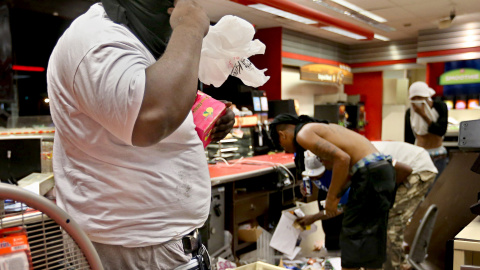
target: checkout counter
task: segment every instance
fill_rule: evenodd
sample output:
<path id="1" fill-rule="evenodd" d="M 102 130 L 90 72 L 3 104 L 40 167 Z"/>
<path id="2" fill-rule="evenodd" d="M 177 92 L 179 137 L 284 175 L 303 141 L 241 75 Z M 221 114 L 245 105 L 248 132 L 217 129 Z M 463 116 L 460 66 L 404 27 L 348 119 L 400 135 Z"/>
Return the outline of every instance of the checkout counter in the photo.
<path id="1" fill-rule="evenodd" d="M 453 270 L 461 270 L 463 266 L 467 265 L 472 266 L 477 266 L 476 269 L 480 269 L 480 216 L 478 216 L 471 222 L 461 231 L 455 237 L 453 245 Z"/>
<path id="2" fill-rule="evenodd" d="M 250 248 L 254 248 L 255 242 L 244 242 L 238 239 L 238 229 L 241 224 L 248 223 L 255 223 L 268 230 L 268 225 L 278 221 L 282 211 L 294 204 L 295 198 L 300 198 L 300 184 L 293 179 L 295 165 L 293 154 L 278 153 L 270 155 L 262 155 L 235 160 L 231 160 L 228 164 L 222 161 L 209 165 L 209 169 L 212 183 L 212 207 L 209 222 L 209 230 L 210 238 L 208 242 L 208 248 L 211 254 L 221 247 L 218 238 L 223 239 L 223 231 L 220 222 L 224 221 L 226 230 L 230 231 L 233 237 L 232 249 L 235 256 Z M 218 213 L 222 211 L 223 219 Z"/>

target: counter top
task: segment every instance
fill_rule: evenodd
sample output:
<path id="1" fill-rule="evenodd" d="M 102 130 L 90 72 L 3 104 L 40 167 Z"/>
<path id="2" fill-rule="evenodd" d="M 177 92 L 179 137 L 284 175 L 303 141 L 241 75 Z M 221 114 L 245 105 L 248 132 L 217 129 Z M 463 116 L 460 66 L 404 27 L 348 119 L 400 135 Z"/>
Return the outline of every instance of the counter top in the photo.
<path id="1" fill-rule="evenodd" d="M 213 165 L 209 165 L 209 169 L 212 186 L 249 178 L 269 173 L 274 171 L 274 168 L 280 164 L 290 169 L 295 167 L 293 154 L 279 153 L 278 154 L 254 156 L 254 157 L 232 160 L 227 164 L 221 161 Z"/>
<path id="2" fill-rule="evenodd" d="M 474 220 L 463 229 L 455 236 L 455 240 L 460 240 L 464 239 L 472 241 L 480 241 L 480 216 L 477 216 Z"/>

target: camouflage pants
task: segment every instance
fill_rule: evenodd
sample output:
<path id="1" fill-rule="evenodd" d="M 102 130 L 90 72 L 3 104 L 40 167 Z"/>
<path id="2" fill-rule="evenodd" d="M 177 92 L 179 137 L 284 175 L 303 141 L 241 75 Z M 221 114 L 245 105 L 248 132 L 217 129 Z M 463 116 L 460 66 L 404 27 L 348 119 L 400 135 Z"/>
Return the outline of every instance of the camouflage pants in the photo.
<path id="1" fill-rule="evenodd" d="M 423 201 L 424 197 L 430 186 L 434 181 L 436 174 L 431 172 L 420 172 L 409 176 L 408 180 L 410 187 L 408 188 L 403 184 L 398 187 L 394 205 L 389 213 L 388 226 L 387 233 L 388 237 L 387 244 L 387 262 L 385 266 L 386 269 L 401 269 L 402 265 L 406 263 L 406 258 L 403 249 L 404 234 L 407 223 L 412 216 L 418 205 Z"/>

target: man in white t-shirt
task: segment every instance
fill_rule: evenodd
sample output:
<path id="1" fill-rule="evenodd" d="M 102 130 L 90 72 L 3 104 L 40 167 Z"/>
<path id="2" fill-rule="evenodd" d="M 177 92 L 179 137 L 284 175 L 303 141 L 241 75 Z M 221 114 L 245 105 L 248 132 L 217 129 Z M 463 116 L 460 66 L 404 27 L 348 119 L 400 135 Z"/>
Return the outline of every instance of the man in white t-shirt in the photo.
<path id="1" fill-rule="evenodd" d="M 424 198 L 429 188 L 433 183 L 438 172 L 428 152 L 424 148 L 407 143 L 391 141 L 377 141 L 372 143 L 380 152 L 393 157 L 394 161 L 398 161 L 410 167 L 412 171 L 403 183 L 398 186 L 394 205 L 389 213 L 388 226 L 387 234 L 389 239 L 387 242 L 387 262 L 384 269 L 401 269 L 407 263 L 402 246 L 403 245 L 405 228 L 409 220 L 418 206 Z"/>
<path id="2" fill-rule="evenodd" d="M 195 130 L 191 109 L 196 95 L 199 63 L 202 41 L 209 28 L 209 18 L 195 0 L 175 0 L 175 8 L 172 0 L 102 0 L 75 20 L 59 40 L 50 58 L 47 75 L 51 112 L 56 128 L 53 161 L 57 192 L 57 203 L 76 220 L 94 243 L 106 269 L 172 269 L 190 262 L 197 249 L 182 244 L 182 239 L 194 241 L 196 236 L 188 234 L 203 225 L 209 213 L 211 184 L 203 146 Z M 217 122 L 212 137 L 215 141 L 222 138 L 233 128 L 234 114 L 227 108 L 227 113 Z"/>

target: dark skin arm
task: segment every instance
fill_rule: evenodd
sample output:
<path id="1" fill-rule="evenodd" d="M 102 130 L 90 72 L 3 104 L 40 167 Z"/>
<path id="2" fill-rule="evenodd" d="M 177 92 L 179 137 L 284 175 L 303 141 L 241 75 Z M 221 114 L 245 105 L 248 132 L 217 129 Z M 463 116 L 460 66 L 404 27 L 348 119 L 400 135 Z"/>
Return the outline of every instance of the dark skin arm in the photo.
<path id="1" fill-rule="evenodd" d="M 330 218 L 338 215 L 338 211 L 337 206 L 340 200 L 338 196 L 348 181 L 350 162 L 350 156 L 341 149 L 323 138 L 313 130 L 304 128 L 302 131 L 297 134 L 297 141 L 304 149 L 308 149 L 316 155 L 323 161 L 327 161 L 333 163 L 332 172 L 333 170 L 332 178 L 326 200 L 325 210 L 328 217 Z"/>
<path id="2" fill-rule="evenodd" d="M 223 116 L 218 119 L 213 130 L 212 131 L 212 140 L 213 142 L 218 141 L 224 138 L 230 132 L 234 125 L 235 121 L 235 115 L 231 109 L 229 108 L 232 104 L 231 102 L 225 101 L 221 101 L 226 104 L 227 108 L 226 112 Z"/>
<path id="3" fill-rule="evenodd" d="M 189 113 L 194 102 L 197 89 L 199 63 L 203 38 L 208 32 L 210 21 L 203 9 L 193 0 L 179 0 L 175 2 L 175 8 L 168 11 L 171 12 L 170 22 L 173 32 L 164 54 L 158 61 L 146 69 L 146 82 L 143 100 L 134 128 L 132 136 L 133 145 L 146 147 L 157 143 L 177 129 L 183 122 Z"/>
<path id="4" fill-rule="evenodd" d="M 396 172 L 396 180 L 397 184 L 400 184 L 406 181 L 407 181 L 408 176 L 410 176 L 413 170 L 412 169 L 409 165 L 397 161 L 394 167 Z"/>
<path id="5" fill-rule="evenodd" d="M 295 221 L 298 223 L 302 226 L 304 227 L 310 225 L 318 220 L 324 220 L 329 219 L 341 214 L 342 213 L 341 211 L 337 211 L 335 216 L 330 216 L 332 217 L 327 216 L 323 211 L 320 211 L 319 213 L 312 215 L 306 215 L 305 217 L 299 218 Z"/>

